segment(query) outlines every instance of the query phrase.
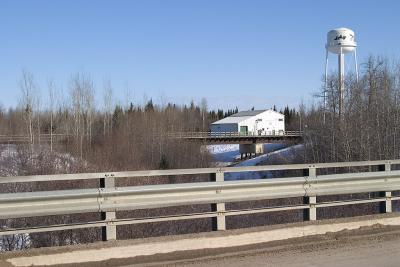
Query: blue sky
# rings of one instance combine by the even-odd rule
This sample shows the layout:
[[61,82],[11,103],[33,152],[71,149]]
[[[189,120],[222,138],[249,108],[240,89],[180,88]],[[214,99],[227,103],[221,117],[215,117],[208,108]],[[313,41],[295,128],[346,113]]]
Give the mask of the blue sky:
[[[32,72],[42,92],[43,103],[47,94],[46,81],[51,78],[67,93],[69,89],[69,81],[72,75],[78,72],[85,72],[93,78],[97,93],[97,102],[100,109],[103,81],[111,80],[115,97],[121,103],[132,101],[137,104],[142,104],[145,98],[152,98],[157,102],[189,103],[192,99],[197,103],[204,96],[211,108],[232,108],[236,106],[242,109],[289,105],[296,107],[302,101],[310,103],[313,93],[320,89],[324,66],[326,33],[330,29],[343,26],[355,30],[360,62],[371,54],[397,58],[400,54],[400,1],[264,1],[219,0],[151,1],[83,1],[73,0],[35,1],[0,1],[0,103],[6,107],[14,106],[18,103],[19,91],[18,83],[23,67]],[[336,66],[336,59],[331,56],[332,68]]]

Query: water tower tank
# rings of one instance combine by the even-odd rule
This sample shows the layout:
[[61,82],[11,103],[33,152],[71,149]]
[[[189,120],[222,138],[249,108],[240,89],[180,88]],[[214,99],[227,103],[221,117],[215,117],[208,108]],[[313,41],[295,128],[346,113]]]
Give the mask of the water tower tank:
[[354,51],[357,46],[357,44],[355,40],[355,36],[353,31],[347,28],[340,28],[329,31],[327,35],[327,42],[326,47],[328,51],[335,54],[348,53]]

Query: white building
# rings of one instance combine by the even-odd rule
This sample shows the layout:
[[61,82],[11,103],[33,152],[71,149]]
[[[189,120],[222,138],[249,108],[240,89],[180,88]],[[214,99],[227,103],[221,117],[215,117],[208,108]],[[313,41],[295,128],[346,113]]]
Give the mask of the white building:
[[216,122],[212,123],[210,129],[212,133],[225,132],[238,132],[244,135],[276,135],[283,134],[285,128],[284,115],[271,109],[266,110],[257,110],[245,111],[239,112]]

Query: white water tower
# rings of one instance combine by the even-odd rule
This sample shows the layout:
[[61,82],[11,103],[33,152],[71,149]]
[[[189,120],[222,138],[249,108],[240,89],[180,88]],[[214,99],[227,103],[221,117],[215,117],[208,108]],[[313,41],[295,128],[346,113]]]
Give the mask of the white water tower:
[[338,28],[328,32],[327,36],[326,51],[325,79],[324,105],[325,110],[326,109],[327,99],[326,93],[327,89],[328,63],[328,58],[329,52],[333,53],[338,55],[339,91],[340,95],[339,104],[339,115],[345,114],[344,113],[344,55],[348,53],[353,52],[354,56],[356,77],[358,83],[358,71],[356,50],[357,44],[355,40],[355,36],[353,31],[347,28]]

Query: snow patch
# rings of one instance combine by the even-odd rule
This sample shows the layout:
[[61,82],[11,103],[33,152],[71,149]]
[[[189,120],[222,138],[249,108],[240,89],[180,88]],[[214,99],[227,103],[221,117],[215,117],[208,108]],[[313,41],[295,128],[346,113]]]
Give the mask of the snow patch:
[[[206,149],[214,158],[214,166],[218,167],[223,166],[228,166],[233,164],[240,159],[239,144],[224,144],[220,145],[208,145],[207,144]],[[275,151],[283,148],[287,146],[284,144],[270,143],[266,143],[268,144],[263,144],[264,146],[264,151]]]
[[[74,169],[81,166],[86,166],[87,163],[81,161],[66,153],[65,154],[54,152],[50,152],[46,146],[34,146],[32,152],[30,152],[30,148],[9,144],[11,145],[0,145],[0,179],[3,177],[26,175],[32,172],[39,171],[46,167],[42,165],[45,164],[52,173],[69,173],[74,172]],[[17,250],[25,249],[30,247],[32,243],[31,238],[29,234],[12,234],[14,235],[2,236],[0,238],[0,251]],[[23,185],[6,184],[0,187],[0,192],[4,193],[29,191],[29,185]],[[0,225],[1,230],[2,229],[12,228],[19,227],[18,219],[10,219],[5,221],[7,225]]]
[[222,145],[208,145],[206,146],[209,153],[214,154],[224,153],[227,152],[238,151],[239,149],[239,144],[226,144]]
[[[303,149],[303,144],[292,146],[262,155],[255,158],[249,159],[234,165],[236,167],[247,166],[270,165],[278,160],[282,161],[282,164],[287,164],[293,162],[295,155]],[[229,173],[225,173],[225,181],[234,180],[239,180],[258,179],[273,178],[273,175],[271,171],[261,171],[257,172],[251,172]]]

